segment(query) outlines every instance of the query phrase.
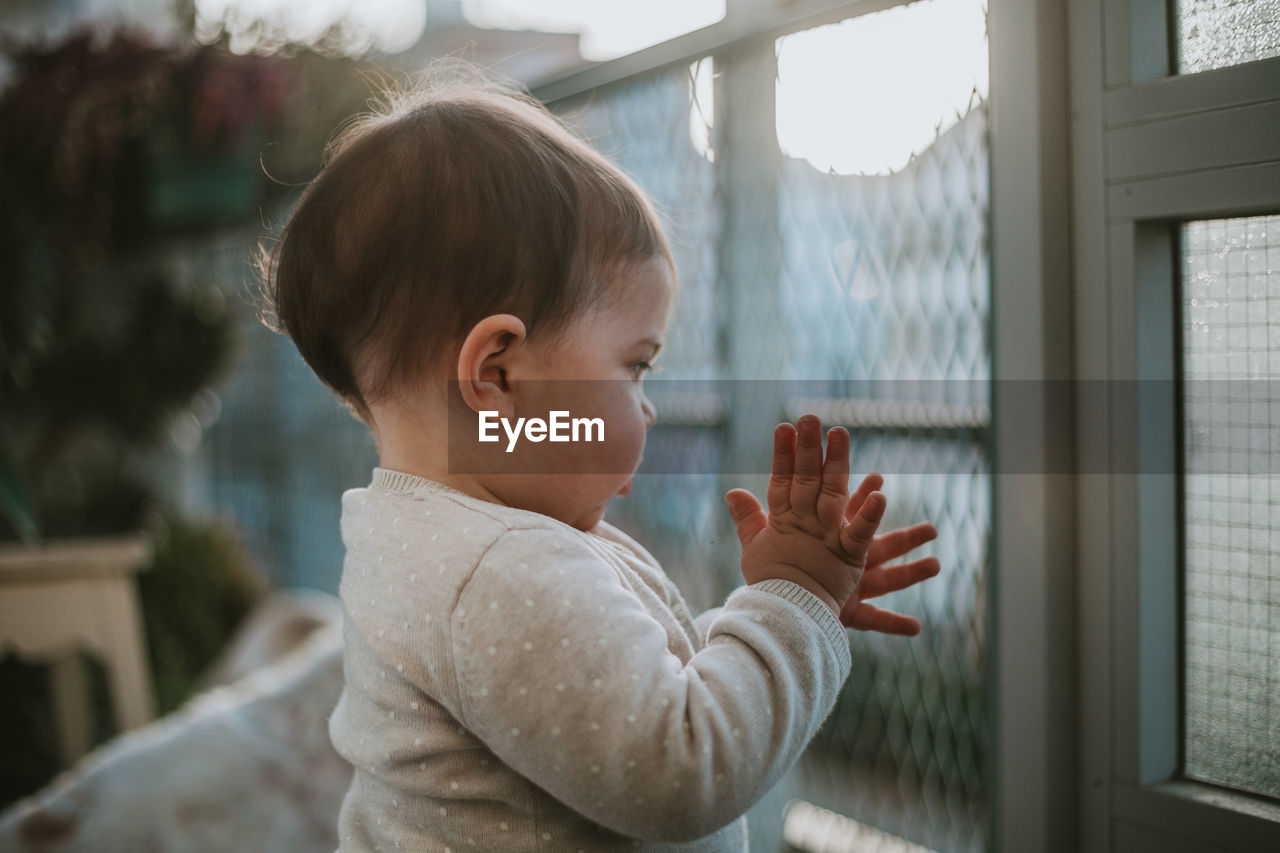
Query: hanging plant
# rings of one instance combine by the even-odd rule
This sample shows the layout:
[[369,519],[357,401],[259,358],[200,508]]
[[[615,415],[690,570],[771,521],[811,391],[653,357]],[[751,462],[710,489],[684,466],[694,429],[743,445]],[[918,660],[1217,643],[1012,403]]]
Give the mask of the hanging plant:
[[261,203],[264,183],[257,156],[267,132],[280,121],[287,86],[282,64],[271,58],[233,55],[211,45],[180,51],[127,31],[82,31],[55,45],[4,46],[14,69],[11,85],[0,96],[0,235],[0,537],[32,539],[40,526],[46,534],[135,525],[142,520],[117,501],[97,509],[84,503],[106,481],[132,494],[129,456],[153,446],[165,427],[226,366],[232,342],[228,317],[200,309],[213,285],[194,288],[174,282],[143,250],[160,234],[250,218]]

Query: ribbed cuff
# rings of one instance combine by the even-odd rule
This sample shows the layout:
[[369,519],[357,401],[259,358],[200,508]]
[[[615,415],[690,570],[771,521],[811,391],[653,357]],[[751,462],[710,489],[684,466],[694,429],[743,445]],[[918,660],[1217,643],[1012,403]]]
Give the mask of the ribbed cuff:
[[751,584],[746,588],[776,595],[798,607],[812,618],[818,625],[847,666],[850,662],[849,641],[845,628],[828,606],[812,592],[791,581],[775,578]]
[[408,493],[424,487],[431,487],[433,482],[421,476],[379,467],[374,467],[370,488],[394,492]]

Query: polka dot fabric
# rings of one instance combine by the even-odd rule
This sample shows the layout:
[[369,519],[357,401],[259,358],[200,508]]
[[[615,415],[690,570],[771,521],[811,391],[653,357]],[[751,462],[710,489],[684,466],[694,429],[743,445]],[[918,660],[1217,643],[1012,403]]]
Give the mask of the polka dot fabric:
[[849,670],[848,641],[840,624],[815,596],[786,581],[771,581],[735,590],[723,607],[694,620],[675,587],[644,548],[604,522],[586,533],[539,514],[480,501],[436,482],[378,468],[369,487],[344,494],[342,525],[347,552],[340,592],[344,607],[346,686],[329,724],[333,743],[356,770],[339,818],[340,850],[743,851],[746,844],[744,812],[771,787],[799,755],[829,711]]

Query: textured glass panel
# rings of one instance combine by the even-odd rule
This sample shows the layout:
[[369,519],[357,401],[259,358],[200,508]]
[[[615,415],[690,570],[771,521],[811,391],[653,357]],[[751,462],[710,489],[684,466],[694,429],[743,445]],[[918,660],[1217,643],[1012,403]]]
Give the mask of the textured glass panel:
[[1182,73],[1192,73],[1230,66],[1280,55],[1280,0],[1177,0],[1177,34],[1178,70]]
[[1183,359],[1185,431],[1185,772],[1188,777],[1280,798],[1280,478],[1273,476],[1280,451],[1280,399],[1273,391],[1280,383],[1280,216],[1190,222],[1183,228]]

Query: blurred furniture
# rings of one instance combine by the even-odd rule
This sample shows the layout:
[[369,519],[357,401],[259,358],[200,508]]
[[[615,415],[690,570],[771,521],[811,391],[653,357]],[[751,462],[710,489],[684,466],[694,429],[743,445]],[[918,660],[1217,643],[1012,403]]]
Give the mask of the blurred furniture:
[[152,693],[133,575],[145,564],[149,549],[139,536],[127,537],[69,540],[37,546],[7,545],[0,547],[0,654],[13,648],[24,661],[49,664],[60,755],[64,767],[72,765],[90,746],[89,700],[81,650],[95,653],[106,667],[115,718],[120,732],[136,728],[153,719]]
[[343,688],[341,608],[336,596],[310,591],[275,592],[250,615],[231,641],[213,677],[235,679],[198,694],[176,711],[99,747],[47,786],[0,813],[0,851],[7,853],[136,853],[145,849],[177,853],[223,853],[227,851],[289,851],[293,853],[330,853],[337,848],[337,817],[352,777],[352,767],[332,748],[327,724]]

